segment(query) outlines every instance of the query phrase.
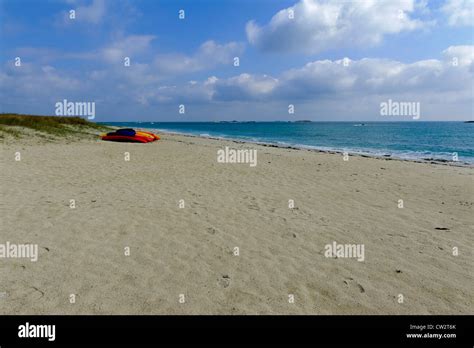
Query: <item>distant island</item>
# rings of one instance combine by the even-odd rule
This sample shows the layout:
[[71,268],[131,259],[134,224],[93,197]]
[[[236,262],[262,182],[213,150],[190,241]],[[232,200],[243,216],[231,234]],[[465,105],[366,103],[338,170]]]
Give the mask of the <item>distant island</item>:
[[314,121],[308,120],[297,120],[293,122],[297,123],[311,123]]
[[470,120],[472,121],[464,121],[464,123],[474,123],[474,120]]

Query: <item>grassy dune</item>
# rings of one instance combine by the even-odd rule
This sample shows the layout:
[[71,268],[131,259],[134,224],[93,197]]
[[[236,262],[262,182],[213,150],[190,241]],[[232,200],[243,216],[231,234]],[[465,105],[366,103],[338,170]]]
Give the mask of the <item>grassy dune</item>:
[[79,117],[40,116],[15,114],[0,114],[0,138],[5,139],[11,139],[29,137],[40,137],[52,141],[58,138],[68,137],[69,138],[89,138],[94,137],[99,133],[109,131],[111,128],[90,122],[83,118]]

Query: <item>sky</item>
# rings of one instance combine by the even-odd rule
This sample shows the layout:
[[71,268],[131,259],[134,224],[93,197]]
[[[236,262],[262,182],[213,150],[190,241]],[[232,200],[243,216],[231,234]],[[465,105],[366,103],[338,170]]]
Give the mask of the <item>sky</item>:
[[343,0],[292,0],[135,0],[0,0],[0,112],[55,115],[57,102],[95,102],[96,121],[263,121],[286,120],[343,121],[416,121],[406,115],[381,115],[381,104],[390,101],[397,103],[419,103],[421,121],[437,121],[474,120],[474,0]]

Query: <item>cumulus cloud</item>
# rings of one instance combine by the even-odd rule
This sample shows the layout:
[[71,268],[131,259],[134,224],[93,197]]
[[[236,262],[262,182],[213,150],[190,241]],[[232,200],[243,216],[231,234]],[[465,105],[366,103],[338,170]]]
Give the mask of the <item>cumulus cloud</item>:
[[[43,65],[39,66],[31,63],[23,62],[20,67],[16,67],[13,61],[8,61],[2,68],[0,72],[0,99],[3,101],[0,104],[2,108],[10,108],[24,112],[42,112],[50,114],[54,114],[54,103],[62,98],[81,93],[88,84],[83,82],[78,78],[69,74],[57,70],[53,67],[48,65]],[[2,110],[3,113],[9,110]]]
[[[76,15],[75,21],[79,22],[95,24],[98,24],[106,14],[106,5],[105,0],[93,0],[89,5],[84,5],[74,8]],[[67,13],[66,20],[70,20],[68,19],[69,13]]]
[[474,25],[474,3],[470,0],[447,0],[445,4],[442,8],[442,10],[447,16],[447,21],[450,26],[470,26]]
[[109,62],[123,62],[125,57],[132,58],[134,55],[143,53],[150,49],[150,45],[155,36],[151,35],[129,35],[116,40],[110,45],[100,50],[100,57]]
[[151,51],[151,43],[156,37],[152,35],[127,35],[129,36],[118,35],[112,42],[97,50],[82,52],[63,51],[47,47],[20,47],[14,50],[15,54],[30,61],[39,62],[45,64],[53,61],[74,59],[81,60],[98,60],[107,63],[123,63],[126,56],[132,59],[137,56]]
[[[215,87],[214,97],[221,100],[240,99],[295,100],[316,100],[328,97],[341,99],[359,96],[394,95],[409,95],[413,98],[419,98],[423,95],[440,95],[447,92],[456,92],[459,98],[472,98],[471,93],[473,73],[474,46],[451,46],[443,52],[444,60],[432,59],[406,63],[385,59],[367,58],[352,61],[347,58],[333,61],[329,60],[320,60],[311,62],[300,68],[285,71],[277,77],[263,76],[255,76],[246,74],[216,82]],[[451,58],[455,55],[458,59],[458,63],[454,65]]]
[[[242,54],[244,47],[242,43],[231,42],[222,44],[211,41],[204,42],[193,55],[154,55],[151,45],[156,36],[150,35],[119,35],[109,44],[96,50],[87,52],[69,52],[39,47],[25,47],[15,50],[24,63],[21,68],[15,68],[12,61],[5,65],[1,76],[2,86],[10,86],[9,90],[0,87],[0,92],[6,96],[5,102],[14,95],[22,95],[25,99],[46,100],[50,101],[75,94],[76,96],[95,100],[99,97],[113,104],[125,100],[143,105],[172,102],[199,102],[210,101],[214,92],[212,86],[217,80],[216,76],[202,82],[192,81],[185,85],[164,84],[165,80],[172,78],[179,74],[206,70],[225,64],[232,66],[233,58]],[[58,71],[53,67],[55,60],[79,59],[94,62],[94,70],[78,72],[63,69]],[[128,57],[132,60],[130,66],[124,67],[124,57]]]
[[[109,45],[99,50],[98,54],[89,55],[89,57],[93,57],[101,59],[107,62],[123,62],[125,57],[132,57],[139,54],[143,57],[143,53],[149,53],[153,58],[149,65],[157,73],[168,75],[173,75],[194,72],[213,68],[219,65],[232,64],[234,57],[241,55],[244,49],[243,43],[231,42],[223,44],[219,44],[211,40],[204,42],[193,55],[186,55],[174,53],[164,54],[154,54],[151,49],[151,43],[156,37],[152,35],[130,35],[117,39]],[[83,54],[84,58],[87,55]]]
[[444,58],[449,62],[454,65],[469,66],[473,64],[474,58],[474,46],[466,45],[459,46],[451,46],[444,50],[443,53]]
[[[431,59],[405,63],[388,59],[366,58],[358,60],[343,59],[337,60],[316,60],[298,68],[287,70],[276,76],[249,74],[245,73],[227,78],[220,78],[213,76],[202,82],[190,81],[185,84],[156,87],[150,85],[141,96],[141,100],[146,104],[161,103],[177,103],[186,102],[201,103],[228,102],[251,103],[252,105],[296,102],[315,105],[327,105],[332,102],[331,108],[349,110],[353,108],[355,113],[368,105],[378,105],[382,99],[410,100],[423,102],[425,106],[435,103],[472,103],[472,81],[474,73],[474,46],[451,46],[442,52],[442,59]],[[453,63],[452,57],[457,57],[457,63]]]
[[268,24],[260,25],[253,21],[247,22],[246,29],[248,41],[257,48],[267,51],[294,51],[312,54],[339,47],[367,45],[374,45],[380,43],[385,35],[399,33],[403,31],[410,31],[424,27],[427,23],[410,17],[416,10],[421,11],[420,7],[426,7],[421,2],[415,7],[414,0],[375,1],[377,0],[351,1],[302,0],[293,6],[282,10],[273,16]]
[[420,101],[425,111],[434,104],[433,111],[440,112],[443,108],[448,114],[453,107],[465,117],[471,117],[473,100],[472,81],[474,77],[474,46],[451,46],[441,52],[442,58],[423,60],[407,63],[389,59],[365,58],[358,60],[343,59],[335,60],[316,60],[297,68],[287,70],[275,76],[245,73],[227,78],[210,77],[202,81],[189,81],[185,83],[164,83],[154,64],[133,64],[129,68],[94,70],[86,78],[78,79],[69,73],[56,71],[52,66],[44,65],[39,69],[27,64],[20,69],[13,68],[13,61],[0,76],[0,85],[10,87],[0,87],[1,96],[15,95],[27,99],[60,99],[73,92],[84,100],[83,95],[103,96],[106,89],[105,101],[112,104],[127,100],[128,104],[149,106],[189,103],[211,105],[215,103],[244,103],[258,109],[258,105],[269,105],[294,103],[309,105],[306,110],[319,110],[322,105],[329,111],[348,112],[359,116],[369,105],[376,106],[383,100]]
[[163,54],[157,55],[154,64],[160,72],[163,72],[169,74],[176,74],[194,72],[215,67],[215,66],[228,64],[229,65],[233,63],[233,58],[242,54],[244,49],[243,43],[231,42],[224,44],[219,44],[211,40],[210,40],[203,43],[199,48],[195,54],[190,56],[178,54]]
[[[71,7],[67,11],[63,11],[58,15],[56,24],[70,24],[77,23],[88,24],[92,24],[96,25],[101,23],[107,12],[106,0],[93,0],[89,3],[85,3],[84,1],[69,0],[65,2]],[[71,9],[75,11],[75,18],[73,19],[70,18],[70,13]]]
[[[98,31],[108,27],[116,30],[125,30],[128,25],[136,21],[143,14],[134,6],[133,1],[125,0],[120,1],[106,0],[61,0],[66,4],[61,12],[55,15],[54,25],[60,28],[65,28],[65,27],[89,31],[87,32],[97,35]],[[75,18],[70,18],[71,15],[70,10],[74,10]]]
[[272,92],[278,84],[278,79],[265,75],[252,75],[244,73],[238,76],[223,80],[215,79],[212,84],[214,91],[212,95],[215,100],[256,100],[264,98],[272,93]]
[[8,88],[14,88],[26,95],[33,94],[37,96],[48,93],[48,90],[56,92],[61,91],[71,91],[78,90],[81,86],[80,79],[74,77],[57,70],[53,67],[48,65],[38,66],[31,63],[22,63],[21,67],[16,67],[13,61],[8,61],[3,68],[2,84],[8,86]]

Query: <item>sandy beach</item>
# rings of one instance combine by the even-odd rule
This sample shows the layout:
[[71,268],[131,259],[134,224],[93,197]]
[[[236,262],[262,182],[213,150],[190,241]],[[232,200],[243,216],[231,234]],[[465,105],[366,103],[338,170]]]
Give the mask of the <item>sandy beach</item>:
[[[147,144],[114,143],[93,140],[44,142],[20,140],[1,144],[1,215],[0,242],[38,244],[38,261],[22,258],[0,259],[0,314],[473,314],[474,168],[350,156],[347,162],[340,155],[162,133],[162,140]],[[255,168],[247,164],[217,163],[217,151],[226,147],[237,149],[257,149],[258,161]],[[364,245],[364,259],[325,257],[325,246],[334,243]],[[22,160],[14,160],[18,151]]]

